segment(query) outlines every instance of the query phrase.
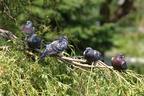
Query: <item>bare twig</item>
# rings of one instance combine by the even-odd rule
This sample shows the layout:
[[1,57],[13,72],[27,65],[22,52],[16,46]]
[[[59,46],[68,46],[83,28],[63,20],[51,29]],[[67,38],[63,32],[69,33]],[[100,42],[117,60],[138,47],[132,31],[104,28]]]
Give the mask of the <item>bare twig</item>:
[[113,72],[119,77],[124,80],[127,84],[130,84],[123,76],[116,71],[115,70],[111,70],[114,68],[107,65],[101,61],[99,59],[99,63],[108,68]]
[[29,51],[25,51],[25,53],[31,56],[35,56],[35,54]]
[[82,59],[75,59],[71,57],[60,56],[62,57],[59,57],[65,60],[78,62],[85,63],[86,63],[86,60]]
[[[58,56],[58,60],[59,59],[63,61],[65,61],[71,63],[73,65],[85,68],[111,68],[111,69],[113,68],[109,66],[105,66],[107,65],[101,61],[102,62],[99,61],[95,63],[97,64],[92,65],[86,64],[86,60],[81,60],[83,59],[78,60],[80,59],[75,59],[68,57],[62,56]],[[85,64],[81,63],[79,62],[85,62]],[[98,66],[99,64],[100,66]],[[101,65],[102,65],[103,66],[101,66]]]
[[[130,83],[120,74],[114,70],[113,71],[113,67],[111,66],[109,66],[103,62],[99,60],[96,62],[95,63],[95,64],[90,65],[86,64],[82,64],[79,62],[75,62],[79,60],[77,59],[75,60],[69,57],[62,56],[58,56],[58,59],[63,60],[61,61],[67,62],[75,67],[80,69],[85,68],[92,68],[90,69],[95,68],[107,68],[114,72],[119,78],[123,79],[126,83],[130,85]],[[85,61],[84,59],[83,61]],[[80,59],[80,61],[81,61],[81,60]],[[98,65],[99,65],[99,66],[98,67]],[[84,69],[84,71],[85,71],[85,70]]]
[[82,68],[78,66],[72,65],[74,68],[77,68],[83,71],[88,72],[87,70]]
[[11,47],[9,46],[0,46],[0,50],[9,50],[7,49]]
[[[74,59],[70,57],[68,57],[61,55],[57,55],[56,57],[60,60],[64,62],[68,62],[67,63],[72,65],[74,67],[80,69],[84,71],[87,71],[83,68],[91,68],[89,69],[96,68],[107,68],[114,72],[118,77],[124,80],[127,84],[131,85],[123,76],[114,70],[113,71],[113,67],[111,66],[109,66],[103,62],[99,60],[93,64],[92,65],[80,63],[81,62],[86,62],[86,60],[79,59],[81,60],[77,59]],[[26,53],[32,56],[34,56],[34,54],[32,52],[26,51]]]
[[98,60],[97,64],[101,64],[100,65],[110,69],[114,69],[113,68],[112,66],[109,66],[100,60]]
[[11,32],[7,30],[1,29],[0,30],[0,38],[11,39],[16,39],[17,37]]

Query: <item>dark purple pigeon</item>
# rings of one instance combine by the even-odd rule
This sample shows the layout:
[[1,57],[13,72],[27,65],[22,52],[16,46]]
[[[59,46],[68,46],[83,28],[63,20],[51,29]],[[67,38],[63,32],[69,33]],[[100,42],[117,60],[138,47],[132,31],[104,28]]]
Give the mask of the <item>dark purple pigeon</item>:
[[114,69],[119,71],[124,70],[125,70],[129,67],[127,67],[127,63],[123,54],[119,54],[113,57],[112,58],[111,63],[112,61],[112,65]]

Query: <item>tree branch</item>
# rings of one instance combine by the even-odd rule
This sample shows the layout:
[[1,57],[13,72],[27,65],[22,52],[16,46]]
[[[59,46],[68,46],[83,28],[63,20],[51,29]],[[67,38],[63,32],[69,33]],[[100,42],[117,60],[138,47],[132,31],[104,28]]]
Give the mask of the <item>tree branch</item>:
[[65,62],[67,62],[71,64],[71,65],[78,66],[84,68],[107,68],[111,69],[114,67],[109,66],[103,62],[99,60],[92,65],[86,64],[86,60],[78,59],[74,59],[70,57],[60,56],[57,57],[57,58]]
[[0,50],[8,50],[10,47],[11,46],[0,46]]
[[0,38],[3,38],[8,40],[11,39],[9,40],[13,39],[16,39],[17,37],[11,32],[7,30],[1,29],[0,30]]

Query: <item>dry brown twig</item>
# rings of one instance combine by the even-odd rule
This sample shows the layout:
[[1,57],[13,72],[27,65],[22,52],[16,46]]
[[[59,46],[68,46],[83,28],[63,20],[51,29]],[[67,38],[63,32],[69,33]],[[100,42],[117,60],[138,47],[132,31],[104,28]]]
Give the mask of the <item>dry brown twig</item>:
[[81,60],[71,58],[69,57],[61,56],[57,56],[58,58],[59,59],[65,62],[67,62],[73,66],[74,67],[80,69],[84,71],[86,71],[85,68],[90,68],[88,69],[97,68],[107,68],[114,72],[117,76],[123,80],[129,85],[131,85],[122,75],[117,72],[118,71],[113,70],[113,67],[111,66],[109,66],[103,62],[99,60],[96,62],[95,63],[95,64],[90,65],[88,64],[83,64],[79,62],[83,62],[84,63],[85,62],[86,63],[86,60],[79,59]]
[[[75,58],[75,59],[71,57],[67,57],[62,55],[57,55],[56,57],[60,60],[64,62],[67,62],[67,64],[70,64],[74,67],[84,71],[88,71],[84,69],[86,68],[90,68],[88,69],[97,68],[107,68],[114,72],[117,76],[123,80],[129,85],[131,85],[122,75],[117,72],[118,71],[113,70],[113,67],[111,66],[109,66],[103,62],[99,60],[93,64],[92,65],[86,64],[86,60],[84,59],[79,59]],[[32,56],[35,56],[32,52],[26,51],[26,53]]]
[[99,60],[100,61],[94,62],[96,63],[92,65],[86,64],[86,60],[84,59],[74,59],[70,57],[62,56],[57,56],[58,58],[59,59],[65,62],[67,62],[71,64],[72,65],[84,68],[107,68],[111,69],[114,67],[109,66],[103,62]]
[[10,47],[11,46],[0,46],[0,50],[8,50]]
[[9,40],[10,39],[16,39],[17,37],[11,32],[7,30],[1,29],[0,30],[0,38],[4,38]]

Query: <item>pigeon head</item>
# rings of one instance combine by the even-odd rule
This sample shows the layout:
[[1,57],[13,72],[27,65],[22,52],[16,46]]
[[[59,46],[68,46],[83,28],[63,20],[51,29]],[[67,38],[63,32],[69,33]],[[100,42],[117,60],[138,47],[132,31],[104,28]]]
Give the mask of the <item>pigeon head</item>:
[[29,28],[33,26],[33,25],[32,21],[28,20],[26,23],[26,27]]
[[117,55],[113,57],[112,56],[112,61],[116,61],[118,65],[119,64],[122,64],[126,62],[124,62],[125,60],[125,56],[123,54],[119,54]]
[[127,64],[126,63],[125,56],[123,54],[119,54],[117,55],[111,58],[113,59],[111,60],[112,62],[112,66],[115,68],[113,69],[119,70],[123,70],[127,69]]
[[66,41],[68,40],[67,36],[62,36],[59,38],[59,41],[67,40]]
[[87,47],[86,50],[91,50],[92,48],[91,47]]
[[84,55],[91,50],[93,49],[91,47],[87,47],[83,53],[83,55]]
[[25,23],[22,27],[22,31],[26,33],[27,35],[31,35],[34,34],[35,30],[35,27],[34,29],[32,21],[27,21],[26,24]]

